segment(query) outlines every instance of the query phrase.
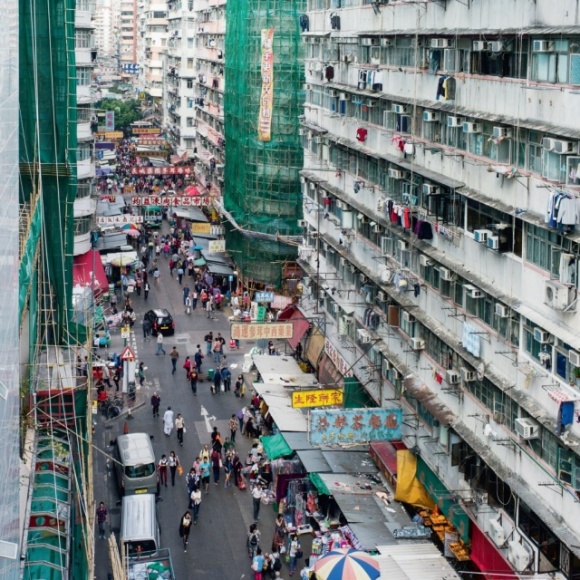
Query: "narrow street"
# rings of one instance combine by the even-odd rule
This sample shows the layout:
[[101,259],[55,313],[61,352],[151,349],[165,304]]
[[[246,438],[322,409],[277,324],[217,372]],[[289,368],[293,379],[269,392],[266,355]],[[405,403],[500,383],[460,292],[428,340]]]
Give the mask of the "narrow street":
[[[238,399],[231,393],[212,395],[208,379],[198,384],[198,394],[194,397],[182,366],[186,355],[193,356],[199,343],[205,356],[204,335],[211,329],[215,333],[220,332],[226,339],[225,353],[229,365],[236,364],[232,371],[233,382],[241,370],[244,354],[256,344],[245,342],[239,351],[229,352],[228,312],[215,312],[215,320],[207,320],[205,312],[199,308],[186,315],[183,308],[182,289],[176,278],[171,277],[162,257],[160,266],[161,278],[158,285],[152,284],[148,300],[133,294],[132,299],[137,318],[129,344],[135,348],[138,361],[143,361],[147,369],[145,384],[137,394],[136,408],[132,419],[126,420],[125,416],[105,422],[103,416],[96,416],[94,445],[105,453],[94,450],[95,502],[105,501],[110,517],[107,527],[119,536],[121,511],[112,464],[107,458],[112,452],[109,442],[122,433],[126,422],[130,432],[146,432],[153,436],[153,447],[158,461],[162,454],[175,450],[184,468],[183,477],[176,476],[176,486],[163,487],[157,509],[161,532],[161,546],[170,549],[176,578],[181,579],[196,577],[219,580],[236,580],[253,576],[246,550],[247,529],[252,522],[252,500],[249,488],[241,492],[235,486],[225,489],[222,482],[217,486],[211,483],[209,494],[203,495],[198,524],[192,528],[188,550],[185,554],[178,531],[180,518],[188,507],[185,476],[203,445],[210,442],[210,429],[216,425],[224,438],[229,435],[228,420],[250,398]],[[145,312],[154,307],[167,308],[175,320],[176,335],[164,339],[165,355],[156,356],[156,339],[144,341],[141,323]],[[186,430],[184,445],[180,448],[174,429],[170,437],[164,436],[162,418],[153,419],[149,400],[155,390],[161,397],[160,416],[170,406],[185,419]],[[271,506],[263,506],[259,526],[262,533],[261,547],[268,552],[273,532],[275,516]],[[109,572],[107,542],[97,539],[96,554],[96,579],[106,580]],[[251,442],[237,432],[236,448],[240,457],[244,462]],[[172,375],[169,353],[175,344],[180,355],[176,374]],[[124,342],[117,331],[112,337],[110,352],[121,352]],[[209,368],[215,368],[211,356],[206,356],[202,368],[205,378]],[[202,406],[206,409],[210,420],[202,416]]]

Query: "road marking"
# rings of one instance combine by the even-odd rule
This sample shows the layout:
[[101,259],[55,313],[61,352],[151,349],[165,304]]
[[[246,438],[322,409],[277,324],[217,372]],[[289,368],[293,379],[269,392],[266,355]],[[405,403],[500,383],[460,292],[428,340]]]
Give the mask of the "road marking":
[[212,432],[212,427],[211,423],[212,421],[216,421],[216,417],[214,416],[209,416],[208,412],[202,404],[201,407],[201,414],[204,418],[205,423],[208,434]]

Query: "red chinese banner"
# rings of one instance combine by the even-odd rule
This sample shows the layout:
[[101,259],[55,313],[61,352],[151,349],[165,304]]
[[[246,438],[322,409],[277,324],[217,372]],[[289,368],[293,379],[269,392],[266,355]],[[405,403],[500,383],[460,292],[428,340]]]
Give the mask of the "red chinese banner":
[[264,141],[271,141],[271,125],[273,105],[273,93],[274,89],[273,78],[274,67],[273,46],[273,41],[274,29],[261,29],[261,40],[262,54],[261,63],[262,85],[259,114],[258,131],[259,140]]
[[145,175],[149,176],[154,175],[191,175],[193,171],[192,167],[188,166],[184,167],[175,167],[171,166],[169,167],[133,167],[131,171],[132,175]]
[[231,326],[231,338],[237,340],[283,339],[291,339],[293,336],[293,324],[290,322],[280,322],[276,323],[233,323]]
[[155,127],[142,128],[136,127],[132,127],[132,132],[134,135],[143,134],[152,135],[159,134],[162,132],[161,128]]
[[209,197],[205,196],[154,196],[131,196],[130,201],[131,205],[140,206],[138,205],[149,206],[174,206],[197,207],[209,206],[211,202]]

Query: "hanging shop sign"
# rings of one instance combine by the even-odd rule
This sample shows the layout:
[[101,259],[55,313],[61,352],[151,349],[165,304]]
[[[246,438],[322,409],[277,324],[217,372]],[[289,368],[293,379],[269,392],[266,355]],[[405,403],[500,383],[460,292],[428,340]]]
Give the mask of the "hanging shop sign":
[[273,78],[274,71],[273,42],[274,29],[261,29],[261,44],[262,50],[261,63],[262,85],[259,114],[258,131],[259,140],[264,141],[271,141],[271,127],[273,104],[273,93],[274,89]]
[[261,303],[268,303],[273,301],[274,299],[274,292],[256,292],[254,296],[254,301]]
[[292,338],[293,334],[293,324],[290,322],[280,322],[276,323],[233,323],[231,326],[231,337],[235,340],[286,339]]
[[157,135],[161,133],[161,128],[157,127],[132,127],[132,133],[135,135]]
[[122,214],[124,215],[106,216],[97,216],[97,225],[121,225],[128,224],[143,223],[145,217],[141,216]]
[[335,410],[313,410],[311,414],[310,435],[310,444],[315,445],[338,443],[363,443],[375,440],[396,440],[402,438],[402,409],[395,408],[391,409],[376,408],[372,409],[361,408],[359,409]]
[[211,224],[209,223],[192,223],[191,226],[191,233],[194,234],[210,234],[211,232]]
[[113,111],[106,111],[105,116],[105,127],[106,131],[110,131],[111,132],[115,131],[115,112]]
[[336,389],[319,389],[315,390],[297,391],[292,392],[292,408],[304,408],[330,406],[342,406],[344,400],[343,391]]
[[137,141],[137,145],[150,145],[165,146],[166,142],[164,138],[162,137],[149,137],[147,138],[138,138]]
[[224,253],[226,250],[226,244],[225,240],[210,240],[208,244],[208,253]]
[[[121,139],[125,136],[124,135],[122,131],[108,131],[102,130],[104,131],[99,131],[95,133],[95,136],[100,137],[105,137],[105,139]],[[102,127],[103,129],[106,127]]]
[[192,167],[188,166],[182,167],[178,167],[170,166],[168,167],[133,167],[131,171],[131,175],[148,175],[146,176],[155,175],[191,175],[193,171]]
[[353,377],[352,365],[349,365],[346,361],[342,356],[326,337],[324,348],[325,352],[328,357],[332,362],[343,377]]
[[178,206],[199,207],[210,206],[210,198],[203,196],[198,197],[184,196],[130,196],[130,204],[137,206],[141,205],[146,206]]

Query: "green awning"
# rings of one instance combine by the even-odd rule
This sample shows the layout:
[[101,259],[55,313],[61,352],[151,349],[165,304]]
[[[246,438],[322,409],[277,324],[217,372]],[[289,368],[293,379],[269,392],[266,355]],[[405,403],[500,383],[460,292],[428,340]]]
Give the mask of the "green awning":
[[195,267],[201,267],[206,265],[207,264],[206,260],[202,257],[197,259],[193,261],[193,263]]
[[438,477],[425,462],[421,457],[418,457],[417,466],[416,477],[424,486],[427,492],[439,507],[440,511],[451,523],[456,529],[463,541],[469,544],[470,540],[469,536],[470,520],[468,516],[465,512],[456,502],[453,498],[453,496]]
[[282,434],[279,434],[271,436],[262,436],[260,439],[263,445],[265,452],[270,460],[274,460],[283,457],[292,455],[293,451],[286,442]]
[[318,473],[310,473],[309,478],[311,482],[316,488],[320,494],[327,495],[331,495],[329,490],[325,483],[323,482]]

